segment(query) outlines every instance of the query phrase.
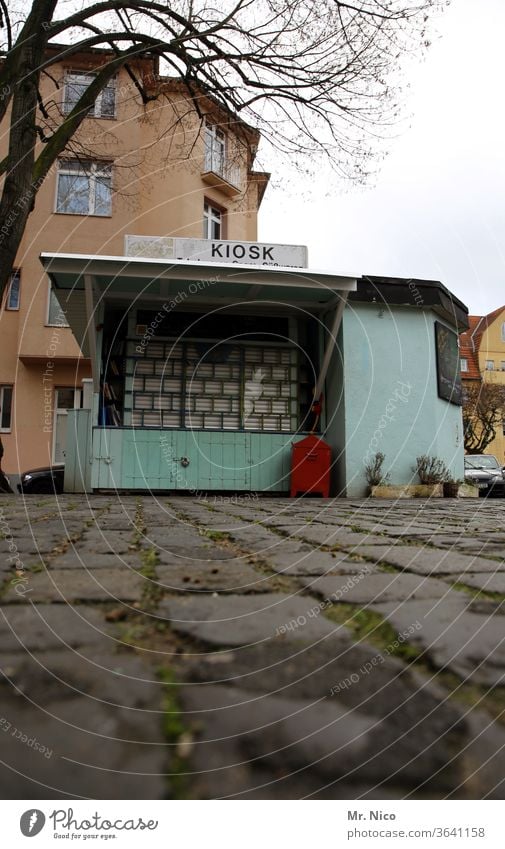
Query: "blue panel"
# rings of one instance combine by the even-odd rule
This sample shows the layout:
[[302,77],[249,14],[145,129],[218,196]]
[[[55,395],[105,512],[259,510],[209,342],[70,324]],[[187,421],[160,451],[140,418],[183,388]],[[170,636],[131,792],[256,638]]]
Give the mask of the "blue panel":
[[250,458],[250,490],[255,491],[289,491],[290,481],[290,463],[292,442],[297,436],[292,433],[281,434],[251,433]]
[[132,428],[95,428],[93,432],[94,445],[93,460],[93,488],[116,488],[151,490],[174,489],[191,491],[210,490],[228,490],[287,491],[289,487],[291,444],[296,435],[291,433],[279,434],[215,431],[184,431]]
[[442,459],[455,478],[463,478],[463,437],[461,408],[438,397],[437,386],[434,321],[439,319],[431,310],[420,307],[389,307],[384,311],[378,306],[353,303],[344,313],[343,330],[346,492],[348,496],[364,495],[366,491],[364,466],[378,450],[386,455],[383,471],[390,472],[392,484],[419,483],[414,471],[417,456],[425,454]]
[[122,488],[122,452],[123,430],[118,428],[93,428],[93,488],[108,489]]

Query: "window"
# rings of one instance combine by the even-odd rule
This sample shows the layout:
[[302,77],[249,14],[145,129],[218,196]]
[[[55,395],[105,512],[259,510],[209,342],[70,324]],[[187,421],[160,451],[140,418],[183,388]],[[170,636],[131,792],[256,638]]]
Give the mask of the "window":
[[203,238],[208,239],[219,239],[223,238],[223,213],[218,209],[205,202],[204,207],[203,234]]
[[505,322],[503,322],[501,326],[501,335],[502,341],[505,341]]
[[112,204],[112,173],[111,165],[103,162],[89,161],[64,160],[60,162],[58,174],[56,211],[60,213],[83,215],[110,216]]
[[205,170],[214,172],[220,175],[224,175],[226,155],[226,144],[225,135],[223,131],[214,125],[206,124],[205,129]]
[[460,368],[462,372],[467,372],[468,370],[468,362],[467,358],[460,358]]
[[[64,115],[70,113],[94,79],[95,75],[77,71],[73,71],[66,74],[65,79],[65,83],[63,108]],[[116,97],[115,81],[113,78],[100,93],[94,103],[88,114],[91,117],[104,118],[114,118]]]
[[47,324],[51,326],[67,327],[69,326],[66,320],[65,315],[55,294],[55,293],[49,284]]
[[501,371],[505,371],[505,361],[501,361],[500,367]]
[[14,270],[11,275],[6,302],[6,310],[19,310],[20,302],[20,294],[21,276],[19,270]]
[[486,370],[490,370],[490,371],[494,370],[494,360],[486,360],[485,367]]
[[0,432],[10,432],[11,426],[12,396],[14,387],[5,385],[0,385]]

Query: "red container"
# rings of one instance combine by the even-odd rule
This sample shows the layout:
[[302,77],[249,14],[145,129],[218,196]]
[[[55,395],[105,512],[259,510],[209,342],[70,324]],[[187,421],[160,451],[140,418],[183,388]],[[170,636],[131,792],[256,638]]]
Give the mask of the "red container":
[[330,484],[331,448],[327,443],[313,435],[310,435],[300,441],[292,444],[291,467],[291,485],[290,496],[294,497],[300,494],[318,494],[325,498],[329,497]]

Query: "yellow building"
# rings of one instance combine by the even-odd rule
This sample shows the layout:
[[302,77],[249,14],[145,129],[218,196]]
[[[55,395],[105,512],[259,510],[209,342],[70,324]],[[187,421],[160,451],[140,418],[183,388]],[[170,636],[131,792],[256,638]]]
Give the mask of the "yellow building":
[[[460,336],[461,373],[463,384],[476,381],[480,381],[505,385],[505,305],[484,316],[469,316],[469,329]],[[505,422],[502,423],[497,432],[496,438],[485,449],[486,454],[494,454],[501,463],[505,463]]]
[[[0,433],[4,447],[3,469],[11,473],[64,460],[67,410],[81,406],[82,379],[90,376],[90,361],[82,355],[38,258],[44,252],[124,256],[127,235],[254,241],[257,236],[257,214],[269,176],[252,170],[259,133],[224,111],[210,98],[202,95],[198,102],[199,115],[192,100],[177,81],[159,77],[156,58],[139,59],[136,69],[146,86],[157,97],[144,105],[126,70],[122,69],[97,100],[93,112],[84,120],[71,148],[62,156],[41,187],[16,259],[16,268],[0,312]],[[66,115],[100,67],[111,57],[107,52],[97,50],[72,57],[70,64],[55,65],[43,82],[43,96],[47,109]]]

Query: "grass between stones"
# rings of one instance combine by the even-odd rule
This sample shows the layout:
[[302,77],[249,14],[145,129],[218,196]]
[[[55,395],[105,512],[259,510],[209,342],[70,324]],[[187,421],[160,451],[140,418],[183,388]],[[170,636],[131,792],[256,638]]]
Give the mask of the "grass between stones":
[[232,535],[228,532],[218,531],[207,529],[200,529],[200,533],[215,542],[232,540]]
[[324,614],[333,622],[344,625],[351,630],[358,641],[365,641],[388,653],[388,655],[401,659],[408,663],[418,660],[422,652],[405,641],[399,642],[398,634],[392,626],[378,613],[362,606],[348,603],[336,603],[324,610]]
[[157,581],[156,567],[159,562],[159,556],[157,550],[152,548],[141,550],[140,555],[142,565],[138,572],[147,579],[142,595],[142,601],[143,609],[150,610],[154,608],[161,599],[163,595],[163,590]]
[[172,670],[166,667],[160,667],[157,671],[158,678],[164,686],[163,695],[163,730],[165,738],[170,748],[170,760],[169,771],[167,776],[169,784],[168,793],[168,799],[188,799],[188,778],[188,754],[192,747],[193,734],[190,728],[185,724],[183,711],[180,702],[177,685]]
[[446,669],[437,668],[426,653],[405,641],[399,643],[399,636],[395,629],[378,613],[357,605],[346,603],[338,603],[324,610],[324,615],[334,622],[343,625],[352,630],[357,640],[369,643],[390,656],[414,666],[419,673],[431,679],[446,692],[447,696],[466,708],[476,708],[487,711],[496,721],[505,726],[505,686],[490,687],[465,682],[456,674]]
[[481,589],[467,585],[462,582],[455,582],[450,585],[452,589],[464,592],[471,596],[476,600],[487,600],[501,603],[505,601],[505,594]]
[[143,511],[142,503],[139,499],[136,503],[136,510],[134,520],[134,526],[135,530],[132,536],[131,548],[140,549],[142,540],[146,534],[147,528],[145,522]]

